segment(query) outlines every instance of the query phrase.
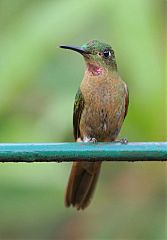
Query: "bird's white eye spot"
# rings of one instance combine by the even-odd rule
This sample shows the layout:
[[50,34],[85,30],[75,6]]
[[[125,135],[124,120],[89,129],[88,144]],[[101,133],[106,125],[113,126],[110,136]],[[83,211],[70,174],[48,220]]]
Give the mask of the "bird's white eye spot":
[[107,49],[106,48],[103,52],[103,56],[106,58],[109,58],[111,56],[111,52]]

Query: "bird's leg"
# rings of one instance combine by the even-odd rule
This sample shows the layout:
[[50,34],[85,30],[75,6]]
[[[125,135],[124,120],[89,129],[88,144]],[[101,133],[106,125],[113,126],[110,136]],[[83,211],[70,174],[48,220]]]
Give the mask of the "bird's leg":
[[126,138],[120,138],[122,139],[114,140],[115,143],[128,144],[128,139]]

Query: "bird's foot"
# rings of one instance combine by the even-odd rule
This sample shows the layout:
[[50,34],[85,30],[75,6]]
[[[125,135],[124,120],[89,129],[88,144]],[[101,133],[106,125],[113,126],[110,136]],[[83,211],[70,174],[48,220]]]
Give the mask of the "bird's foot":
[[128,144],[128,139],[126,138],[121,138],[123,139],[116,140],[113,142],[124,144]]
[[89,137],[84,137],[83,140],[83,142],[86,142],[97,143],[97,142],[96,138],[89,138],[91,137],[87,138]]
[[97,143],[97,139],[95,138],[91,138],[89,141],[89,142],[96,143]]

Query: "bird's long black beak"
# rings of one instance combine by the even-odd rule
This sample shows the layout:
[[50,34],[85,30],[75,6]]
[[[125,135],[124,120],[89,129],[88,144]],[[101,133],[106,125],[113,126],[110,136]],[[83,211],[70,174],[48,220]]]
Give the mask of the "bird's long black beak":
[[60,48],[69,49],[75,51],[81,54],[90,54],[90,53],[81,47],[73,46],[61,45],[59,46]]

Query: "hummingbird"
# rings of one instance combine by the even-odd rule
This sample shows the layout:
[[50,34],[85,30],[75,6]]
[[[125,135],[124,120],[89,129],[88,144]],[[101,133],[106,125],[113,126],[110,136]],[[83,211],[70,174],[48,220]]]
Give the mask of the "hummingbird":
[[[112,48],[109,44],[103,43],[97,40],[92,40],[80,47],[67,45],[60,45],[61,48],[72,50],[81,54],[85,60],[86,66],[84,76],[75,98],[73,114],[73,129],[74,137],[76,142],[109,142],[118,141],[117,138],[128,110],[129,99],[128,88],[126,84],[119,75],[117,69],[117,65],[114,52]],[[101,167],[101,162],[88,162],[84,161],[82,162],[73,162],[71,172],[69,178],[65,195],[65,204],[67,207],[74,206],[77,210],[84,209],[89,205],[91,199],[97,182]],[[126,143],[126,139],[121,139],[122,143]]]

